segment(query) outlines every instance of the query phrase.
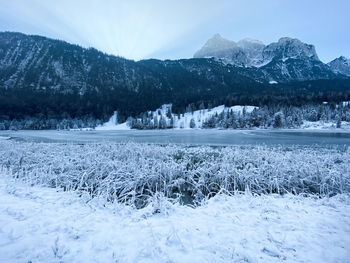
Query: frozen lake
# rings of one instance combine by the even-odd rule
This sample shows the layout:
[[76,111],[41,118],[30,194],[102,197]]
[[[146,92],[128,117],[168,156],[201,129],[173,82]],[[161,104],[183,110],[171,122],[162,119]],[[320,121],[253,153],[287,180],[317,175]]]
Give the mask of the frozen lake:
[[350,145],[350,132],[342,130],[152,130],[142,131],[138,130],[118,131],[64,131],[47,130],[43,131],[0,131],[0,137],[9,137],[14,140],[32,142],[51,142],[94,143],[107,141],[114,142],[126,142],[131,141],[135,142],[164,144],[173,143],[177,144],[200,145],[254,145],[258,144],[277,145]]

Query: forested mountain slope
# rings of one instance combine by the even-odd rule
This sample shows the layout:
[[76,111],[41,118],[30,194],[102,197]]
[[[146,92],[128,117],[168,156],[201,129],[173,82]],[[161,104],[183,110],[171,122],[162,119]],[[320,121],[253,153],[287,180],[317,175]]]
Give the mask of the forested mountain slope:
[[87,49],[61,41],[38,36],[30,36],[19,33],[3,32],[0,36],[0,121],[5,120],[32,118],[39,120],[58,119],[99,119],[105,121],[111,116],[114,110],[118,110],[121,119],[137,115],[148,110],[154,110],[164,103],[173,103],[173,112],[184,112],[187,105],[191,104],[195,107],[203,102],[206,108],[209,104],[213,106],[224,104],[228,106],[239,104],[254,105],[274,103],[291,103],[298,104],[308,101],[320,101],[325,100],[344,101],[349,99],[350,81],[343,76],[334,74],[327,79],[300,82],[292,79],[278,84],[269,84],[270,80],[265,73],[267,65],[260,68],[254,67],[242,67],[226,63],[215,58],[199,58],[163,61],[152,59],[137,62],[119,57],[108,55],[91,48]]

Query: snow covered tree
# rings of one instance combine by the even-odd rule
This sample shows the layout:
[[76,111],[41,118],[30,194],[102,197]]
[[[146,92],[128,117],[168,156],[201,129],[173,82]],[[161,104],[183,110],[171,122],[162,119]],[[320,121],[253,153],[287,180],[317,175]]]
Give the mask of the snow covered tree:
[[158,129],[159,128],[159,124],[157,115],[154,115],[153,118],[153,125],[154,129]]
[[336,128],[341,128],[341,117],[338,115],[336,118]]
[[171,116],[170,121],[169,129],[170,128],[174,128],[174,120],[173,116]]
[[189,104],[186,108],[186,112],[190,112],[193,113],[193,108],[191,104]]
[[161,115],[159,122],[159,129],[166,129],[167,128],[167,124],[165,118],[162,116]]
[[12,120],[10,125],[9,130],[18,130],[22,128],[19,122],[15,119],[13,120]]
[[277,112],[274,116],[274,125],[273,123],[274,128],[282,128],[284,124],[284,114],[281,112]]
[[202,127],[205,128],[215,128],[216,124],[216,121],[214,116],[212,116],[206,120],[203,124]]
[[192,128],[192,129],[196,127],[195,120],[192,118],[190,121],[190,128]]
[[167,110],[167,114],[166,115],[168,119],[169,117],[169,120],[172,116],[171,108],[169,107]]

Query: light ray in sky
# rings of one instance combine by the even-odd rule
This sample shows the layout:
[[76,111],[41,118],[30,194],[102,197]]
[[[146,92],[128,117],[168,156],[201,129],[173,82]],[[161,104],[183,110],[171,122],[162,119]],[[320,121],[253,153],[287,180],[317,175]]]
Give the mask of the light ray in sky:
[[93,47],[107,53],[138,60],[151,57],[164,59],[185,58],[191,57],[194,53],[212,34],[219,33],[229,39],[236,41],[246,37],[260,40],[267,44],[277,41],[280,37],[288,36],[298,38],[302,41],[315,45],[320,58],[327,62],[341,55],[350,56],[350,27],[348,27],[348,12],[350,5],[349,0],[335,0],[331,1],[317,0],[269,0],[263,1],[251,0],[145,0],[7,0],[0,0],[0,31],[16,31],[31,34],[36,34],[62,40],[87,47]]
[[[145,57],[175,40],[185,33],[193,29],[211,17],[222,8],[211,1],[205,1],[205,9],[200,2],[182,0],[178,1],[138,1],[134,0],[122,1],[105,0],[101,1],[85,1],[81,0],[71,1],[64,0],[58,1],[49,0],[45,1],[34,0],[30,1],[13,0],[4,2],[3,13],[12,19],[26,24],[26,29],[22,30],[31,33],[44,34],[48,36],[87,46],[92,46],[107,53],[124,56],[128,58],[139,59]],[[193,14],[193,10],[197,10],[196,14]]]

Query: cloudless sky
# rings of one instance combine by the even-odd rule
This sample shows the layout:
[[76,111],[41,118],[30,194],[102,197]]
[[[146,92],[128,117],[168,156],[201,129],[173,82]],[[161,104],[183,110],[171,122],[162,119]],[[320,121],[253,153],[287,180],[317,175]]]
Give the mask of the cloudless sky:
[[319,56],[322,61],[327,62],[342,55],[350,58],[350,0],[124,0],[0,0],[0,31],[15,31],[31,34],[35,34],[63,40],[86,47],[93,47],[110,54],[119,55],[130,59],[157,58],[163,59],[190,58],[214,33],[219,33],[225,38],[236,41],[247,37],[260,40],[267,44],[275,42],[281,37],[286,36],[298,38],[304,42],[315,45]]

